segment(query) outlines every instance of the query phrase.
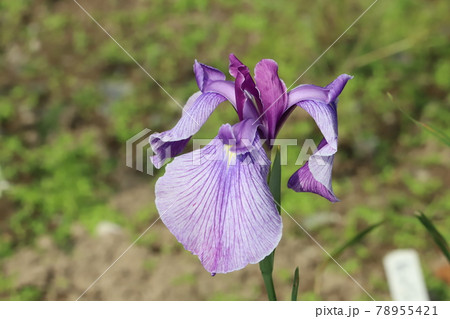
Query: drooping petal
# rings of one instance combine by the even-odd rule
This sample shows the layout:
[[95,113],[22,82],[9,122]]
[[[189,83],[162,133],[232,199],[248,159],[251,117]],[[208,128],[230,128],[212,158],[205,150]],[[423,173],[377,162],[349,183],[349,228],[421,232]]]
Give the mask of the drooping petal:
[[329,90],[328,99],[328,103],[335,101],[338,97],[342,91],[349,80],[353,78],[354,77],[346,74],[342,74],[332,82],[325,87],[325,88]]
[[192,135],[193,135],[199,131],[201,127],[219,104],[225,101],[225,99],[222,95],[215,93],[204,93],[198,92],[191,96],[183,109],[183,113],[181,118],[175,126],[170,130],[160,133],[155,133],[150,136],[149,141],[154,154],[150,159],[156,168],[160,168],[164,163],[166,159],[173,157],[181,153]]
[[315,121],[332,150],[337,151],[338,126],[337,125],[337,98],[342,91],[346,84],[352,77],[348,75],[343,74],[324,88],[311,85],[303,85],[296,88],[289,92],[288,106],[293,106],[298,105],[310,114]]
[[204,87],[208,85],[210,82],[219,81],[224,81],[226,80],[226,76],[219,70],[210,66],[200,63],[196,60],[195,59],[194,66],[194,71],[199,89],[203,92]]
[[228,124],[221,127],[219,135],[209,144],[202,149],[175,158],[173,162],[167,165],[165,175],[158,180],[155,188],[157,208],[163,222],[185,248],[198,256],[205,269],[213,274],[231,272],[242,268],[251,263],[257,263],[273,251],[281,238],[282,224],[267,183],[267,177],[270,163],[256,135],[254,139],[254,148],[249,152],[236,153],[231,151],[231,146],[224,143],[219,136],[231,137],[240,142],[232,127]]
[[165,132],[152,134],[149,139],[154,154],[150,159],[156,168],[160,168],[164,164],[166,159],[173,157],[181,153],[188,142],[191,136],[198,132],[201,127],[206,121],[218,105],[226,100],[230,101],[232,105],[236,108],[236,99],[234,91],[234,83],[230,81],[226,81],[225,75],[220,71],[214,68],[195,61],[194,66],[194,71],[198,86],[201,91],[194,94],[190,97],[183,109],[183,113],[181,118],[174,128]]
[[335,153],[337,150],[338,126],[336,104],[334,103],[326,104],[322,102],[319,102],[311,100],[306,100],[298,103],[299,106],[309,113],[316,123],[329,145],[333,148]]
[[300,85],[288,92],[288,107],[292,106],[302,101],[309,100],[313,100],[327,104],[332,102],[336,100],[342,91],[348,81],[354,77],[346,74],[342,74],[337,78],[329,84],[323,88],[318,86],[308,84]]
[[295,106],[298,102],[306,100],[314,100],[323,102],[328,104],[329,96],[329,90],[318,86],[308,84],[304,84],[296,87],[290,91],[289,90],[288,97],[288,106]]
[[231,81],[226,81],[226,76],[219,70],[207,65],[200,63],[196,60],[194,64],[194,71],[196,78],[197,83],[199,88],[201,92],[205,93],[209,92],[213,93],[217,93],[225,97],[236,109],[236,104],[234,88],[234,83]]
[[332,190],[332,167],[334,159],[334,154],[332,149],[324,138],[319,145],[317,150],[300,169],[295,172],[290,178],[287,186],[297,192],[310,192],[315,193],[327,199],[332,202],[336,202],[339,201]]
[[287,103],[288,99],[284,82],[278,77],[278,65],[274,60],[268,59],[264,59],[257,63],[255,70],[255,77],[256,85],[260,93],[263,106],[263,111],[264,115],[267,120],[268,136],[269,139],[274,139],[277,131],[277,124],[287,107]]

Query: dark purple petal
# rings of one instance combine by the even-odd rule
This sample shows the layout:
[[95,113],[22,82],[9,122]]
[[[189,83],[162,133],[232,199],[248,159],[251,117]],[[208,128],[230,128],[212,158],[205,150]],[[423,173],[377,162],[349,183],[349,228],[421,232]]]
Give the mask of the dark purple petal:
[[257,138],[257,134],[258,124],[253,125],[253,120],[248,119],[240,122],[236,124],[231,127],[229,124],[223,125],[220,129],[218,134],[218,138],[225,144],[231,146],[230,151],[239,154],[250,152],[254,150],[255,146],[262,147],[261,145],[255,143],[255,139]]
[[230,74],[236,78],[235,83],[236,109],[240,120],[249,119],[256,120],[259,116],[258,111],[262,113],[262,104],[259,92],[256,87],[256,85],[252,78],[248,68],[232,54],[230,56]]
[[[318,151],[311,155],[309,159],[304,166],[303,166],[291,176],[288,182],[288,187],[297,192],[310,192],[315,193],[327,199],[332,202],[337,202],[338,200],[333,192],[331,179],[332,173],[332,167],[334,159],[334,155],[333,151],[324,138],[319,145]],[[333,154],[331,155],[320,155],[322,154]]]
[[160,133],[155,133],[150,136],[149,140],[154,154],[151,158],[152,163],[158,168],[160,168],[168,158],[178,155],[184,148],[191,136],[198,132],[201,127],[219,104],[225,101],[225,99],[222,95],[215,93],[204,93],[198,92],[191,96],[183,109],[183,113],[181,118],[175,126],[170,130]]
[[238,73],[238,69],[241,67],[245,67],[245,66],[234,54],[230,54],[229,57],[229,74],[236,78]]
[[281,81],[278,75],[278,66],[275,61],[268,59],[264,59],[257,63],[255,70],[255,77],[256,85],[260,93],[263,107],[263,111],[267,122],[268,136],[269,139],[274,139],[277,131],[277,124],[287,107],[287,102],[288,100],[286,92],[286,87],[282,80]]
[[[187,250],[198,256],[205,269],[211,273],[226,273],[244,268],[249,263],[254,264],[259,262],[273,251],[280,241],[282,232],[282,224],[267,183],[267,177],[270,163],[263,149],[255,146],[254,152],[238,154],[231,151],[217,136],[213,141],[202,149],[175,158],[173,162],[167,165],[165,175],[158,180],[155,187],[156,205],[163,222]],[[221,128],[221,135],[234,136],[233,127],[226,125]],[[254,143],[259,143],[257,136]]]
[[174,157],[181,153],[186,146],[190,139],[190,138],[174,141],[169,141],[165,142],[160,138],[156,135],[152,135],[150,139],[150,143],[153,151],[155,155],[151,156],[150,159],[153,165],[158,169],[162,167],[165,163],[166,159]]

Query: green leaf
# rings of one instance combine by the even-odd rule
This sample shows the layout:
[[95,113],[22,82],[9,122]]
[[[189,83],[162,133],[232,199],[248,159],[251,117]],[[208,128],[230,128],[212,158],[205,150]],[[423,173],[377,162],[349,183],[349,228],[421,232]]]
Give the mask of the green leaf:
[[297,301],[298,290],[299,286],[299,269],[297,266],[294,273],[294,276],[292,290],[291,297],[291,301]]
[[[439,129],[428,124],[423,123],[417,120],[412,117],[402,109],[399,106],[398,109],[409,119],[413,122],[433,135],[437,138],[442,142],[448,146],[450,146],[450,137],[445,133]],[[393,98],[391,94],[387,93],[388,96],[391,101],[393,101]]]
[[281,169],[280,148],[278,147],[275,152],[275,154],[272,165],[269,178],[269,187],[276,203],[277,203],[278,209],[279,213],[281,209],[280,204],[281,206]]
[[277,299],[276,295],[272,276],[274,260],[275,250],[272,253],[265,257],[259,264],[261,273],[262,273],[263,278],[267,293],[269,301],[276,301]]
[[[280,154],[280,150],[281,149],[277,148],[270,173],[269,180],[269,187],[274,199],[278,205],[278,210],[280,213],[281,195],[281,175]],[[269,301],[277,301],[274,285],[272,276],[273,270],[274,259],[275,249],[271,254],[264,258],[259,264],[268,296]]]
[[346,249],[358,243],[367,235],[372,231],[385,222],[384,219],[383,221],[373,224],[364,229],[358,233],[349,240],[336,249],[331,253],[329,258],[328,258],[317,268],[315,278],[314,290],[317,295],[320,289],[321,281],[321,275],[327,266],[333,259],[337,259]]
[[[383,221],[382,221],[375,224],[369,226],[360,232],[358,233],[353,237],[335,250],[333,252],[331,255],[336,259],[337,258],[348,248],[358,243],[368,234],[373,230],[385,222]],[[332,259],[330,258],[329,257],[328,262]]]
[[445,239],[436,228],[430,219],[429,219],[421,212],[417,212],[415,215],[430,234],[435,242],[442,252],[448,261],[450,262],[450,253],[448,244]]

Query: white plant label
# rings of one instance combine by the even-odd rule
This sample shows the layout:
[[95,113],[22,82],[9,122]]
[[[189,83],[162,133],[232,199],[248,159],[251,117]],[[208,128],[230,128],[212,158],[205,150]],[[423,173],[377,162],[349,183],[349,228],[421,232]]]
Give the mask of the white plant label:
[[419,257],[416,251],[412,249],[405,249],[403,250],[396,250],[391,252],[384,257],[383,262],[388,281],[391,296],[393,301],[428,301],[429,299],[428,293],[425,284],[423,274],[421,269]]

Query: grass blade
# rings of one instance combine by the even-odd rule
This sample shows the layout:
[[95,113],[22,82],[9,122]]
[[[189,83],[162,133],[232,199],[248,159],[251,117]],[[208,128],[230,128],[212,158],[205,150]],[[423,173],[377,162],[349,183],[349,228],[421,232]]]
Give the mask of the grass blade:
[[445,239],[436,228],[431,220],[427,217],[421,212],[417,212],[415,215],[426,229],[432,237],[436,244],[440,249],[450,264],[450,253],[448,244]]
[[321,275],[333,258],[336,259],[348,248],[360,242],[365,236],[385,222],[384,219],[383,221],[373,224],[364,229],[342,245],[336,249],[331,253],[332,258],[328,258],[317,268],[315,276],[314,291],[317,294],[319,294],[321,283]]
[[299,284],[299,269],[297,266],[294,273],[294,276],[292,290],[291,297],[291,301],[297,301],[298,292]]
[[[357,234],[349,240],[339,247],[331,254],[335,259],[339,257],[346,249],[358,243],[368,234],[373,230],[385,222],[383,221],[382,221],[375,224],[369,226]],[[331,259],[327,260],[330,261]]]
[[[427,131],[433,135],[437,138],[442,142],[448,146],[450,146],[450,137],[445,133],[441,130],[427,124],[421,122],[415,119],[409,115],[409,114],[399,107],[397,108],[409,119],[413,122]],[[393,102],[393,98],[391,94],[387,93],[388,97]]]

